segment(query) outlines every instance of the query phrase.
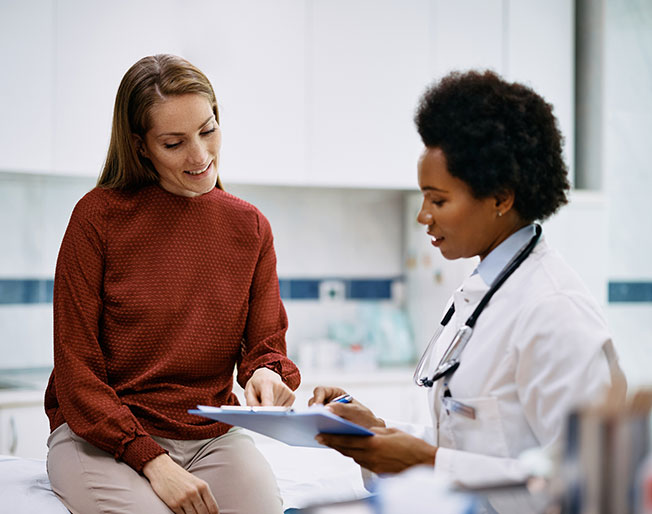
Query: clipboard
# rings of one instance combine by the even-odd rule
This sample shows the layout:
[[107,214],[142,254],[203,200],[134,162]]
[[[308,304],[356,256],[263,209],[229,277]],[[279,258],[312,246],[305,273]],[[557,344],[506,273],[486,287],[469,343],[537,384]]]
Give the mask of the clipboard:
[[363,427],[348,421],[334,414],[323,406],[314,406],[301,410],[295,410],[284,407],[257,407],[235,406],[212,407],[199,405],[196,409],[189,409],[189,413],[217,420],[232,425],[239,426],[275,439],[293,446],[326,448],[313,438],[319,433],[350,435],[371,436],[375,434]]

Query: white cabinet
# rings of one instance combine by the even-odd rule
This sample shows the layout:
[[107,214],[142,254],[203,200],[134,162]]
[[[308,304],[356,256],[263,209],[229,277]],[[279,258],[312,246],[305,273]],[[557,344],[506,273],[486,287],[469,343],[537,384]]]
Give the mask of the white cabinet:
[[507,53],[505,74],[508,79],[525,83],[530,86],[554,106],[554,112],[558,119],[561,131],[565,139],[565,158],[570,167],[572,177],[574,158],[574,70],[575,66],[574,51],[574,2],[566,0],[520,0],[509,2],[505,36],[507,40],[506,49]]
[[289,0],[273,2],[259,0],[245,3],[207,0],[188,3],[177,0],[150,2],[90,2],[83,0],[59,0],[57,7],[57,47],[56,66],[59,79],[55,91],[55,137],[54,170],[58,173],[98,176],[109,144],[113,104],[120,80],[129,67],[143,56],[161,53],[182,55],[205,72],[213,84],[219,104],[223,136],[221,172],[226,182],[281,184],[302,182],[305,165],[305,83],[303,43],[305,39],[304,3]]
[[43,408],[43,393],[34,391],[17,391],[13,392],[3,392],[0,396],[0,454],[29,458],[35,458],[44,459],[47,455],[47,439],[49,435],[49,424]]
[[306,37],[306,2],[295,0],[251,0],[243,2],[205,0],[192,3],[192,10],[185,1],[179,11],[185,14],[185,22],[182,26],[183,42],[181,54],[205,72],[213,84],[218,101],[223,140],[220,167],[221,176],[225,182],[284,185],[305,183],[306,153],[306,59],[304,44]]
[[173,0],[162,0],[155,3],[121,0],[110,2],[75,0],[58,0],[56,4],[56,84],[54,90],[54,139],[53,172],[98,177],[108,148],[114,100],[121,78],[129,67],[141,57],[155,53],[180,53],[180,31],[175,14],[177,3]]
[[553,103],[566,139],[568,159],[572,162],[573,122],[573,2],[562,0],[325,0],[251,0],[243,3],[224,0],[97,1],[77,0],[29,0],[0,3],[0,37],[3,74],[0,88],[0,169],[98,176],[107,152],[115,94],[124,72],[140,57],[157,53],[175,53],[186,57],[207,73],[213,83],[220,107],[223,136],[221,171],[225,183],[416,189],[416,161],[422,146],[412,120],[418,100],[428,84],[453,69],[492,68],[511,78],[530,83]]
[[437,0],[432,2],[431,43],[434,69],[429,81],[439,78],[451,71],[475,68],[493,70],[502,74],[504,67],[504,51],[505,45],[503,19],[504,15],[503,0]]
[[421,144],[412,120],[418,97],[431,77],[428,63],[430,41],[429,2],[425,0],[402,1],[396,0],[331,0],[313,2],[306,50],[309,62],[308,75],[309,124],[308,129],[309,183],[313,185],[414,188],[416,184],[416,164]]
[[53,93],[55,72],[54,67],[54,0],[20,0],[0,3],[0,55],[2,66],[0,73],[0,171],[21,171],[34,172],[51,170],[52,161],[53,139]]

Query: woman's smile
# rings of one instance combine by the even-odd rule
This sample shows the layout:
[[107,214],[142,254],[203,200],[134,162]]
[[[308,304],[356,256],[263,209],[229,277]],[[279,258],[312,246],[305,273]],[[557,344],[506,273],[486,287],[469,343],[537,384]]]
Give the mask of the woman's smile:
[[192,176],[198,176],[204,173],[209,170],[209,168],[212,164],[213,161],[211,161],[203,168],[196,171],[191,171],[187,170],[183,172],[187,174],[188,174]]

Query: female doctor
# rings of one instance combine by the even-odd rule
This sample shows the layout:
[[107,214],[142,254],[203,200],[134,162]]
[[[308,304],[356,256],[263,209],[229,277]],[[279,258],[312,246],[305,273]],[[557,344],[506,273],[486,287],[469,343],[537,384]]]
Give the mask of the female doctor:
[[[415,375],[416,382],[430,388],[429,399],[433,427],[424,432],[395,424],[391,427],[359,402],[329,404],[332,412],[375,431],[374,437],[319,435],[317,440],[356,460],[362,467],[378,473],[396,473],[415,465],[433,465],[435,474],[467,486],[521,481],[527,476],[517,457],[526,449],[551,446],[560,440],[567,414],[575,407],[600,400],[608,390],[615,388],[616,398],[623,399],[626,386],[605,321],[598,306],[574,271],[547,244],[536,221],[545,220],[567,202],[568,180],[561,148],[562,139],[551,106],[527,86],[507,82],[492,72],[453,73],[425,92],[414,119],[425,147],[418,163],[418,182],[424,198],[418,218],[437,249],[448,259],[480,257],[479,266],[453,294],[441,325]],[[345,392],[336,387],[316,387],[311,403],[327,403]]]

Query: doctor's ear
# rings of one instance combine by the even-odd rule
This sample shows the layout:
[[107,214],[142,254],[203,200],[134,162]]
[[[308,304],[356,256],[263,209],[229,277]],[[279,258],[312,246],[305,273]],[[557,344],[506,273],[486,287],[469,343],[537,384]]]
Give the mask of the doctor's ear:
[[144,158],[149,158],[149,153],[142,137],[136,134],[132,134],[131,137],[136,150],[139,156],[146,157]]
[[494,196],[495,200],[495,205],[497,216],[501,217],[509,211],[513,207],[515,196],[514,191],[510,190],[506,190],[495,194]]

